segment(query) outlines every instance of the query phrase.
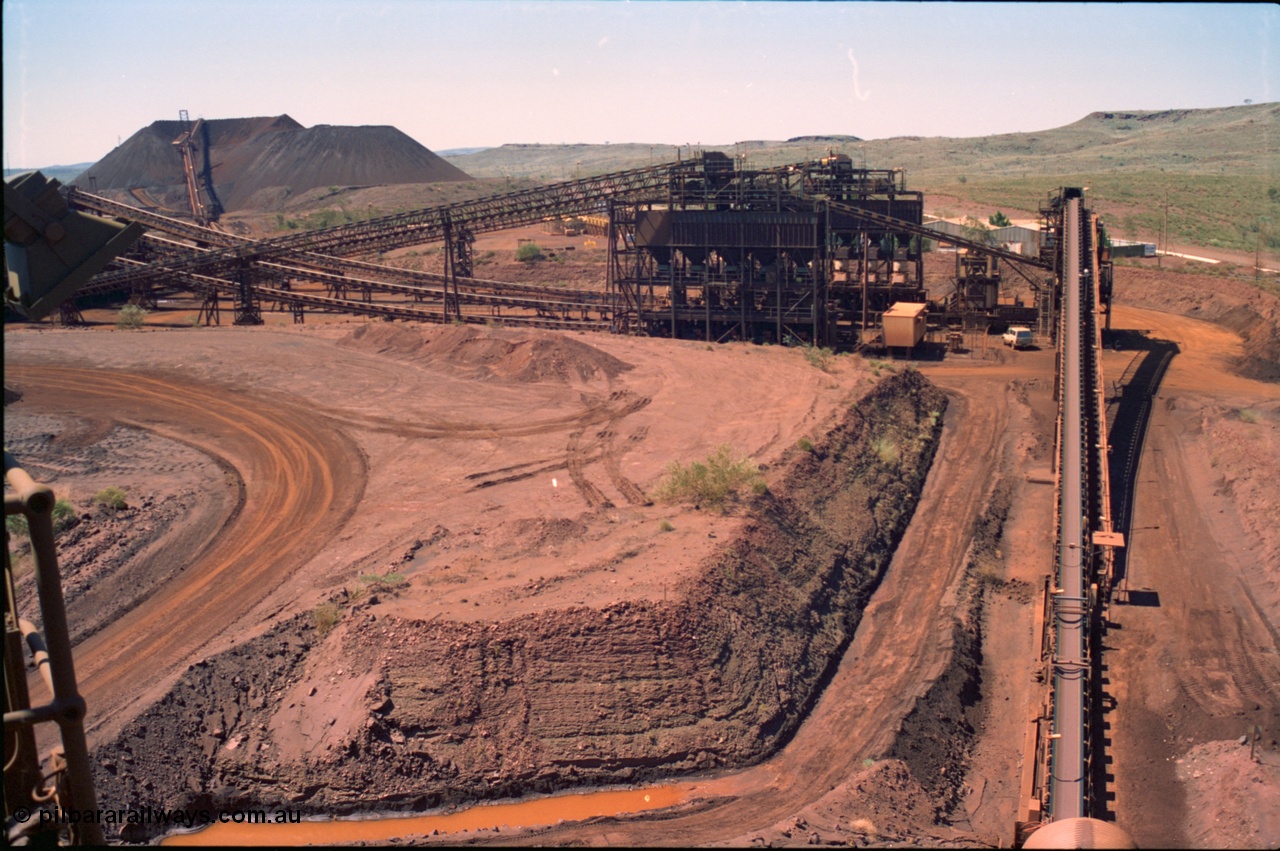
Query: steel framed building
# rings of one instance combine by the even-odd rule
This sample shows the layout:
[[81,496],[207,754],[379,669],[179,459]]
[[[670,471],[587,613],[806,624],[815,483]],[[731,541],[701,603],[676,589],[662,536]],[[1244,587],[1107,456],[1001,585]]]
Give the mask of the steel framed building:
[[840,154],[802,165],[768,170],[747,170],[725,154],[703,153],[703,169],[673,179],[664,197],[633,204],[612,204],[609,213],[609,289],[615,301],[615,330],[714,342],[736,339],[850,349],[867,340],[861,329],[871,327],[895,301],[925,301],[920,236],[858,214],[868,213],[920,228],[923,214],[923,194],[906,190],[902,170],[854,169],[849,158]]

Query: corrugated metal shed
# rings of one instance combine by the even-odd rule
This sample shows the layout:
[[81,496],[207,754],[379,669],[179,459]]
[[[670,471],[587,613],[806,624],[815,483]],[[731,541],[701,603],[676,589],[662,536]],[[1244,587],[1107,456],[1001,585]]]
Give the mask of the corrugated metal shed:
[[1015,242],[1022,243],[1024,247],[1023,254],[1038,254],[1041,233],[1038,228],[1031,228],[1020,226],[1009,226],[994,229],[990,232],[994,241],[1000,244],[1008,242]]
[[[1000,246],[1008,244],[1018,244],[1020,253],[1032,256],[1038,255],[1040,248],[1040,229],[1021,226],[1010,226],[990,229],[987,232],[993,245]],[[964,238],[967,232],[964,225],[944,220],[928,223],[927,227],[942,234]]]
[[963,226],[959,224],[944,220],[927,223],[926,227],[939,233],[954,236],[963,236],[965,230]]

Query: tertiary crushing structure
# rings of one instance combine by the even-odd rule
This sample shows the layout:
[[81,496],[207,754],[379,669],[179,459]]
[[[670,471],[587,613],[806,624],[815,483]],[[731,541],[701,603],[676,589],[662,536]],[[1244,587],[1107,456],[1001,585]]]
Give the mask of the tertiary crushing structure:
[[724,154],[703,153],[704,168],[671,182],[664,196],[611,207],[609,286],[615,298],[614,324],[617,330],[714,342],[734,339],[851,348],[863,340],[862,328],[874,323],[895,301],[924,302],[921,237],[911,231],[922,226],[923,196],[907,189],[901,170],[855,169],[847,156],[838,155],[782,168],[751,170]]

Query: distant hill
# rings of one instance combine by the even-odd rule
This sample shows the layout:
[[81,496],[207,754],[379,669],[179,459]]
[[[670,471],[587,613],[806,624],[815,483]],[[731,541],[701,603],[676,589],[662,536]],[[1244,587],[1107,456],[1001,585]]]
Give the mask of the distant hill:
[[[1280,104],[1272,103],[1219,108],[1152,111],[1123,110],[1095,112],[1069,125],[1049,130],[968,138],[907,136],[859,141],[856,136],[798,136],[786,141],[752,141],[701,147],[705,150],[747,155],[749,165],[768,166],[796,162],[831,151],[847,154],[873,168],[896,167],[906,169],[909,178],[943,178],[948,175],[1025,175],[1147,170],[1204,174],[1274,174],[1280,158]],[[547,180],[633,168],[676,158],[677,149],[686,157],[690,149],[661,143],[596,145],[507,145],[448,159],[478,177],[530,177]]]
[[858,137],[847,135],[809,135],[795,137],[788,139],[788,143],[814,144],[835,143],[855,143],[865,141]]
[[[1062,185],[1091,186],[1093,200],[1120,238],[1151,240],[1162,234],[1176,243],[1251,252],[1280,251],[1280,153],[1280,104],[1270,103],[1206,109],[1096,111],[1066,126],[1047,130],[969,138],[905,136],[861,141],[852,135],[797,136],[785,141],[753,140],[700,148],[744,158],[748,167],[760,168],[809,160],[831,152],[848,154],[856,164],[874,168],[902,168],[908,188],[925,191],[943,210],[957,201],[1034,218],[1048,191]],[[505,145],[449,160],[477,177],[556,181],[640,167],[691,155],[699,149],[660,143],[600,145]]]
[[441,150],[436,152],[439,156],[444,157],[462,156],[477,153],[489,149],[489,146],[478,146],[476,147],[469,147],[446,149]]
[[[226,212],[255,207],[255,196],[300,193],[321,186],[368,186],[470,180],[470,176],[395,128],[388,126],[345,127],[325,125],[305,128],[287,115],[268,117],[208,120],[201,122],[196,144],[197,170],[210,176],[217,202]],[[186,192],[181,153],[172,143],[187,129],[180,121],[157,121],[140,130],[98,162],[83,171],[73,180],[83,188],[102,192],[130,192],[139,201],[139,189],[158,206],[181,210],[186,208]]]
[[43,166],[28,168],[14,168],[4,170],[5,178],[30,171],[40,171],[46,178],[55,179],[64,184],[70,183],[78,175],[91,165],[91,163],[78,163],[80,164]]

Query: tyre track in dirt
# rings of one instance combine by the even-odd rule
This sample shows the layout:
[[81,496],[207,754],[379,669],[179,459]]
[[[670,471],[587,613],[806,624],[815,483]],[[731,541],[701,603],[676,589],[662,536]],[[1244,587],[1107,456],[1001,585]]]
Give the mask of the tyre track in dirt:
[[687,798],[693,808],[646,817],[552,828],[517,837],[504,833],[500,842],[515,844],[607,844],[694,846],[720,842],[766,828],[798,812],[859,772],[864,760],[885,758],[904,719],[949,663],[956,592],[982,497],[1000,462],[1009,419],[1004,376],[992,375],[992,380],[949,385],[944,370],[929,375],[950,396],[942,440],[917,511],[832,680],[790,743],[776,756],[753,768],[689,782]]
[[416,421],[371,415],[353,415],[349,411],[321,406],[314,406],[310,409],[338,423],[354,426],[360,429],[410,438],[484,440],[505,437],[535,436],[552,433],[576,426],[584,428],[593,424],[622,419],[650,404],[650,398],[632,394],[628,391],[615,391],[606,399],[584,397],[585,408],[574,413],[537,420],[509,424],[454,421]]
[[[617,426],[626,417],[651,403],[650,397],[633,397],[626,391],[616,391],[610,395],[607,405],[611,411],[619,402],[623,403],[605,422],[605,426],[584,441],[586,430],[599,421],[585,417],[581,427],[570,433],[566,450],[566,463],[571,479],[590,508],[608,509],[616,506],[586,475],[586,467],[592,463],[602,462],[609,480],[629,504],[641,506],[652,504],[638,486],[622,473],[618,450],[615,444]],[[640,432],[641,440],[647,430]]]
[[[601,434],[603,460],[606,472],[613,484],[630,504],[638,506],[653,505],[652,500],[630,479],[622,472],[619,451],[615,445],[617,433],[616,426],[619,420],[612,420]],[[630,442],[639,443],[647,433],[647,426],[632,436]]]
[[585,468],[593,459],[593,441],[588,440],[586,444],[582,443],[585,427],[574,430],[569,436],[566,451],[566,463],[571,480],[590,509],[612,509],[615,505],[604,494],[586,475]]
[[[494,435],[518,436],[562,430],[571,421],[579,426],[569,433],[564,456],[560,458],[548,458],[467,474],[465,480],[475,482],[471,489],[480,489],[522,480],[563,469],[569,473],[570,479],[591,510],[615,508],[614,502],[587,476],[586,467],[602,462],[609,479],[627,502],[633,505],[648,505],[652,503],[639,487],[622,473],[618,449],[615,444],[617,425],[625,418],[647,406],[651,401],[650,397],[633,395],[628,391],[615,391],[604,401],[589,401],[585,410],[574,420],[568,421],[564,418],[512,427],[492,426]],[[587,431],[602,422],[604,427],[588,438]],[[634,440],[639,441],[647,432],[647,427],[642,427]],[[450,435],[438,434],[434,437],[445,437]]]
[[267,402],[236,392],[160,375],[55,366],[9,366],[5,367],[6,381],[22,388],[25,403],[37,410],[78,416],[86,412],[178,439],[234,466],[245,484],[243,504],[210,545],[187,565],[173,565],[174,578],[143,603],[75,648],[75,662],[81,690],[88,704],[88,725],[95,738],[110,735],[206,648],[266,598],[289,575],[307,563],[340,528],[361,497],[365,479],[364,461],[354,443],[315,414],[278,400]]

